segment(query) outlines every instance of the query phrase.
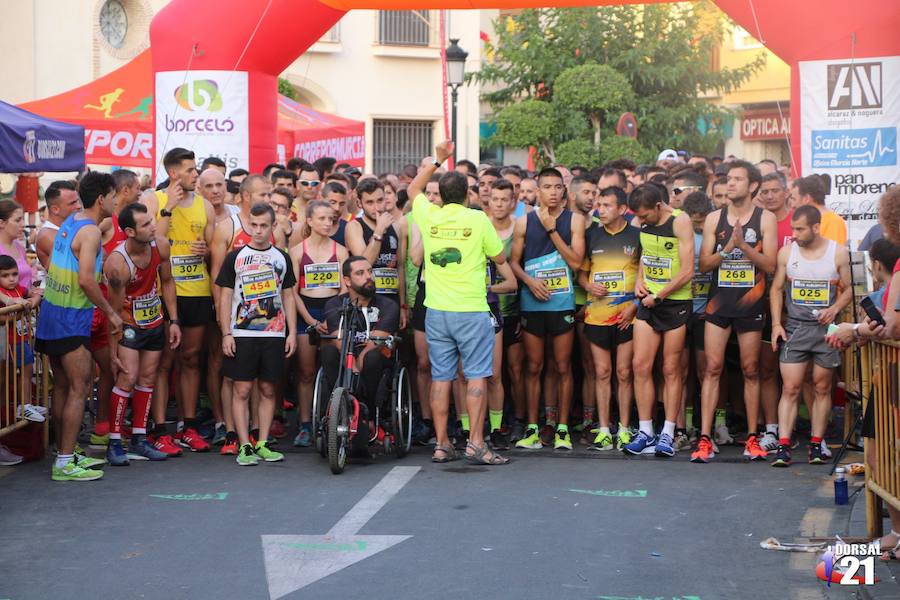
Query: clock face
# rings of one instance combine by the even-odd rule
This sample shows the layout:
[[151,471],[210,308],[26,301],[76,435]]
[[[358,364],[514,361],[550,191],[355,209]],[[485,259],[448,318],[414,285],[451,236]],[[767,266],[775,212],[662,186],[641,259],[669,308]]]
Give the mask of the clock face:
[[128,25],[127,15],[125,9],[119,0],[106,0],[100,11],[99,20],[100,29],[106,41],[114,48],[121,48],[124,42],[126,36]]

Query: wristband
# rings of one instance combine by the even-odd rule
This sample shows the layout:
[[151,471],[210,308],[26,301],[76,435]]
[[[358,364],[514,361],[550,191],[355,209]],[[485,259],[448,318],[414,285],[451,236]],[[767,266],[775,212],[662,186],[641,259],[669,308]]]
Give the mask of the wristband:
[[164,208],[162,209],[159,211],[160,217],[171,217],[173,213]]
[[729,259],[731,255],[722,251],[721,251],[718,253],[721,259],[724,260]]
[[556,228],[552,228],[548,230],[546,230],[546,234],[549,236],[557,231]]
[[232,333],[230,332],[223,334],[222,338],[226,337],[230,337],[228,336],[234,337]]
[[432,162],[433,166],[437,167],[435,168],[440,168],[440,167],[442,163],[436,159],[433,159]]
[[384,239],[383,238],[381,235],[375,234],[373,233],[372,238],[379,242],[380,242]]
[[170,324],[175,325],[179,325],[180,327],[180,322],[177,318],[175,319],[170,319]]
[[856,340],[860,340],[861,339],[861,335],[859,332],[861,325],[860,323],[856,323],[853,327],[853,332]]

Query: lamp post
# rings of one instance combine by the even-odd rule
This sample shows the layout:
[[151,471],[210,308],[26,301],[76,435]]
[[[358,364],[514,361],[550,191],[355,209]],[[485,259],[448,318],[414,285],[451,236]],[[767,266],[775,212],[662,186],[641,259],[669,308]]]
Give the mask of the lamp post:
[[451,138],[454,146],[453,155],[453,164],[455,168],[456,160],[457,130],[457,111],[458,89],[464,82],[465,72],[465,62],[469,54],[458,45],[458,38],[450,38],[450,45],[445,52],[447,67],[447,79],[448,85],[451,89],[451,115],[452,123]]

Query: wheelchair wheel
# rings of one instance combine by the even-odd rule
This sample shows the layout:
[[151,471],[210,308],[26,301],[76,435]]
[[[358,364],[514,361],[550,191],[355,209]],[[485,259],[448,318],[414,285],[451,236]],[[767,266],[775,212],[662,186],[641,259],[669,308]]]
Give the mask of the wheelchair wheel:
[[314,438],[314,445],[322,457],[327,457],[328,452],[325,431],[328,406],[326,399],[324,370],[320,367],[317,372],[315,380],[311,414],[312,418],[312,431]]
[[400,367],[394,377],[391,392],[391,412],[394,442],[394,452],[399,459],[403,457],[410,451],[412,439],[411,435],[413,416],[411,387],[406,367]]
[[350,439],[350,418],[349,411],[350,399],[348,391],[344,388],[337,387],[332,393],[329,404],[327,430],[327,454],[330,468],[333,474],[341,474],[346,466]]

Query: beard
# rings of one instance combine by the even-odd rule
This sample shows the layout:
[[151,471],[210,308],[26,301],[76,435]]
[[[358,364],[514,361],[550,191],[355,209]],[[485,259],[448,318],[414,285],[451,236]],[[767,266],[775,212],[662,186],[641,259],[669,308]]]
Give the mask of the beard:
[[374,297],[376,292],[376,289],[374,281],[370,280],[363,285],[359,286],[351,283],[351,288],[358,294],[366,299],[370,299]]

